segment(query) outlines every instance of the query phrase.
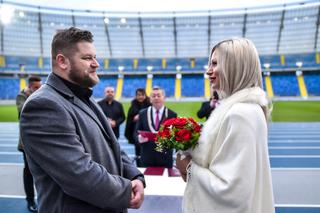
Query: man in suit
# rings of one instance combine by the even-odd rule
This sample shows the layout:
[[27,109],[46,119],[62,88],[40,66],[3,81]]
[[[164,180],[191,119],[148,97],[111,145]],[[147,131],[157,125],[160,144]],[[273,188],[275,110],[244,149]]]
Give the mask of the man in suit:
[[214,97],[210,98],[210,101],[206,101],[202,103],[201,107],[197,113],[197,116],[201,119],[205,117],[206,119],[207,120],[211,114],[212,111],[217,107],[219,99],[218,93],[215,91],[213,92],[213,96]]
[[[34,199],[35,197],[34,187],[34,183],[32,175],[30,171],[26,157],[21,140],[19,136],[18,150],[22,152],[24,161],[23,179],[25,194],[26,192],[27,207],[29,211],[33,212],[37,212],[37,205]],[[28,86],[19,92],[19,93],[16,98],[16,104],[18,112],[18,116],[20,120],[20,117],[21,111],[25,102],[30,95],[41,87],[41,78],[37,76],[30,76],[28,79]]]
[[124,122],[125,118],[124,110],[123,109],[123,105],[119,102],[115,100],[114,99],[115,92],[113,87],[107,86],[104,91],[105,95],[105,98],[98,102],[104,113],[108,119],[112,128],[113,131],[117,139],[119,138],[119,126]]
[[52,72],[43,86],[29,97],[23,108],[20,121],[20,131],[30,169],[34,177],[38,195],[39,213],[86,213],[90,212],[99,213],[114,213],[127,212],[127,208],[139,208],[143,200],[144,194],[144,178],[125,153],[121,151],[110,125],[99,106],[92,97],[92,87],[100,81],[96,72],[99,65],[96,59],[96,53],[91,32],[72,27],[71,28],[59,31],[54,37],[52,43]]
[[[164,106],[165,98],[165,94],[164,90],[159,87],[154,87],[150,95],[150,100],[152,105],[145,109],[140,111],[139,115],[139,119],[137,125],[137,131],[146,131],[150,132],[155,133],[159,130],[160,125],[165,119],[177,117],[177,114],[173,111]],[[141,167],[161,167],[172,168],[173,164],[173,151],[169,149],[166,153],[162,153],[155,151],[156,145],[154,141],[149,141],[148,138],[144,138],[142,135],[138,135],[138,139],[141,145]]]

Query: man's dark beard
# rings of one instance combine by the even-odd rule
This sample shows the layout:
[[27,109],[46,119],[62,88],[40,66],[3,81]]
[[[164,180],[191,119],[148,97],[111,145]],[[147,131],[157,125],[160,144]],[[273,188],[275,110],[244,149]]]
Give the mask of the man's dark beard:
[[80,71],[73,69],[74,66],[71,65],[71,69],[68,77],[70,77],[68,78],[77,84],[84,88],[91,88],[97,84],[98,82],[93,81],[89,76],[85,76],[84,78],[81,77],[78,72]]

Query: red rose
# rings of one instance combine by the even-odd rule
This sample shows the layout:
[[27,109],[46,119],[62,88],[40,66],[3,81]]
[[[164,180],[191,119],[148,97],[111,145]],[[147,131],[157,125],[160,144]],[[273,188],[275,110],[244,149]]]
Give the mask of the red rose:
[[187,119],[185,118],[178,118],[174,120],[173,125],[177,128],[183,128],[187,123]]
[[188,120],[194,125],[192,126],[200,125],[192,118],[188,118]]
[[183,129],[181,130],[180,130],[176,133],[175,138],[177,141],[182,141],[182,140],[186,141],[190,140],[190,139],[192,135],[190,131]]
[[158,133],[158,135],[162,138],[168,138],[170,135],[170,130],[167,128],[164,129],[164,130]]
[[173,125],[175,118],[170,118],[172,119],[166,119],[163,123],[162,125],[166,127],[172,125]]
[[197,124],[194,129],[195,131],[199,133],[201,130],[201,126]]

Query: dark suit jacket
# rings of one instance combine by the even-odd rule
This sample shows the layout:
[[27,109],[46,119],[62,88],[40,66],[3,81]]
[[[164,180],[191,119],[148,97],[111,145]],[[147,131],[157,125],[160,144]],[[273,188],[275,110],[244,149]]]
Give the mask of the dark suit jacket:
[[211,113],[215,108],[212,108],[210,105],[210,101],[206,101],[202,103],[201,107],[197,113],[197,115],[200,119],[204,117],[207,119],[209,118],[207,117],[209,117]]
[[[18,117],[20,120],[21,111],[26,100],[27,100],[28,96],[28,94],[26,93],[24,89],[20,91],[16,98],[16,104],[18,112]],[[23,144],[22,144],[20,136],[19,137],[19,141],[17,149],[22,152],[23,152]]]
[[46,84],[29,97],[24,106],[20,120],[20,130],[30,169],[34,177],[38,195],[39,213],[105,213],[126,212],[131,196],[131,181],[138,176],[144,178],[125,153],[121,151],[112,130],[103,113],[92,97],[90,103],[97,113],[94,113],[91,108],[75,96],[69,89],[57,76],[50,74]]
[[[172,168],[173,164],[173,158],[172,156],[173,152],[172,150],[168,150],[164,153],[162,153],[155,151],[156,145],[154,141],[148,141],[150,142],[142,143],[141,146],[141,163],[143,167],[161,167]],[[137,125],[137,130],[147,131],[151,131],[150,126],[150,124],[152,128],[156,130],[153,122],[152,113],[152,106],[140,111],[139,115],[139,119]],[[165,107],[160,123],[161,123],[168,118],[172,118],[177,117],[177,114],[173,111]],[[165,112],[165,111],[167,110],[167,116]],[[148,120],[150,121],[152,122],[148,122]]]
[[147,97],[144,102],[141,103],[139,102],[135,99],[131,102],[131,105],[128,111],[127,121],[126,123],[125,132],[125,136],[128,140],[129,143],[134,144],[136,143],[135,138],[136,140],[136,131],[135,133],[136,125],[137,121],[134,121],[134,117],[139,114],[140,110],[141,110],[150,106],[151,104],[148,97]]
[[119,126],[124,122],[125,118],[125,116],[122,104],[119,102],[115,100],[114,99],[110,105],[108,105],[106,99],[104,99],[98,102],[98,103],[102,109],[106,117],[113,119],[116,123],[116,126],[113,128],[112,129],[117,139],[118,137],[119,139]]

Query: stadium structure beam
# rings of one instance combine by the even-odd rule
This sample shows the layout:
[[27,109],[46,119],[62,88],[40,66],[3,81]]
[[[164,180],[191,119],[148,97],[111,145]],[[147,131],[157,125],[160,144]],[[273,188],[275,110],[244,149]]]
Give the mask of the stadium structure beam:
[[[243,26],[242,32],[242,36],[244,39],[246,35],[246,31],[247,17],[247,13],[246,11],[244,15]],[[244,10],[247,11],[247,9]]]
[[[2,21],[0,21],[0,27],[1,41],[1,53],[0,54],[4,54],[4,40],[3,35],[4,37],[3,29],[4,29]],[[3,0],[0,1],[1,5],[3,4]]]
[[140,16],[138,19],[139,27],[139,31],[141,42],[142,52],[142,56],[145,57],[145,51],[144,42],[144,38],[142,26],[142,20]]
[[103,17],[102,17],[105,29],[105,32],[108,43],[108,47],[110,55],[111,58],[113,54],[112,52],[112,48],[111,43],[110,36],[108,28],[108,23],[107,23],[104,21],[105,17],[104,15]]
[[318,49],[317,48],[318,38],[319,31],[320,19],[320,5],[318,8],[318,13],[316,25],[315,39],[314,42],[314,50]]
[[3,39],[4,36],[3,29],[3,25],[0,20],[0,27],[1,41],[1,54],[4,54],[4,37]]
[[43,35],[42,20],[42,16],[40,11],[40,7],[39,6],[38,19],[38,26],[39,36],[40,42],[39,40],[40,44],[40,51],[42,57],[43,55]]
[[211,17],[209,14],[208,19],[208,56],[210,54],[211,48]]
[[76,25],[75,16],[74,17],[74,12],[75,11],[71,10],[72,16],[71,15],[72,20],[72,24],[75,28]]
[[174,40],[175,54],[176,58],[178,56],[178,52],[177,41],[177,37],[176,22],[176,18],[174,15],[173,20],[173,26]]
[[[279,52],[280,46],[282,33],[284,26],[284,24],[285,10],[284,8],[282,12],[281,19],[279,29],[278,37],[277,42],[277,46],[276,50],[278,54]],[[285,4],[284,7],[285,9]]]

